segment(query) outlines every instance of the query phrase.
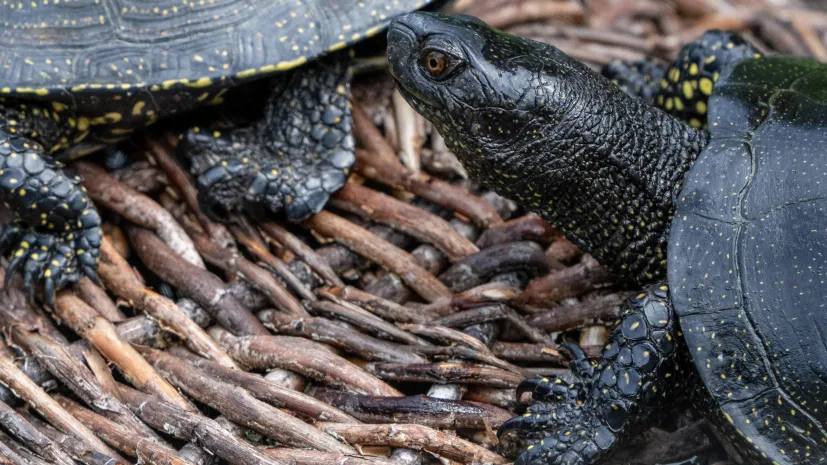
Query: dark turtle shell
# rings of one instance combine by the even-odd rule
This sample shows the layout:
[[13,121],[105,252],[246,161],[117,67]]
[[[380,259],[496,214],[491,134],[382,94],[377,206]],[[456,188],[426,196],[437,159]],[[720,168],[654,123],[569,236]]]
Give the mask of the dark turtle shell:
[[760,463],[808,465],[822,462],[827,456],[827,205],[827,65],[808,59],[788,57],[772,57],[741,62],[720,75],[709,104],[710,143],[692,167],[678,201],[668,251],[668,275],[674,305],[695,365],[724,422],[730,424],[729,434],[745,437],[753,449],[743,452],[760,458]]
[[394,16],[427,5],[431,0],[402,1],[398,0],[152,0],[7,0],[0,7],[0,93],[37,98],[54,98],[53,94],[66,94],[145,88],[155,91],[177,87],[202,88],[231,85],[237,81],[294,68],[325,53],[344,48],[352,43],[381,31]]

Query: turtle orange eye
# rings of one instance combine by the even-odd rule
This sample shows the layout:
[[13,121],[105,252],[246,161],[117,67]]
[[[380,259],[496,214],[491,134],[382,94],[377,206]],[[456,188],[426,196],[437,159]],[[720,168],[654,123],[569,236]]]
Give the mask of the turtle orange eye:
[[448,67],[448,56],[440,52],[433,51],[424,56],[424,66],[429,73],[433,76],[436,77],[442,74]]

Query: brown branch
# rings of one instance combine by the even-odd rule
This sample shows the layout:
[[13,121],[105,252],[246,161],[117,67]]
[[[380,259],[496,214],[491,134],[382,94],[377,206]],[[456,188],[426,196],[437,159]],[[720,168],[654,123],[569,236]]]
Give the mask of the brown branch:
[[204,264],[191,240],[169,212],[147,196],[128,188],[96,165],[85,161],[80,161],[73,164],[73,168],[84,178],[83,183],[95,204],[112,210],[129,221],[155,232],[168,246],[172,250],[189,263],[197,267],[204,268]]
[[74,461],[67,457],[66,452],[58,445],[44,435],[23,417],[4,402],[0,402],[0,426],[18,441],[31,450],[36,451],[39,456],[51,461],[56,465],[75,465]]
[[39,413],[53,425],[64,433],[74,435],[77,441],[82,443],[89,449],[114,458],[121,458],[118,454],[103,443],[89,430],[75,418],[67,412],[40,387],[29,378],[9,359],[5,356],[0,356],[0,381],[14,392],[22,399],[30,405],[36,408]]
[[85,408],[65,397],[56,394],[55,399],[69,412],[109,444],[131,456],[141,458],[143,463],[151,465],[194,465],[179,457],[176,451],[170,447],[147,439],[141,434],[120,424],[114,422]]
[[193,266],[172,252],[159,238],[149,231],[141,228],[129,228],[128,232],[136,251],[140,258],[152,271],[198,303],[216,319],[220,325],[235,334],[269,334],[266,329],[247,308],[227,292],[225,283],[209,271]]
[[478,254],[471,255],[456,263],[440,275],[440,280],[450,287],[453,292],[461,292],[485,283],[495,275],[516,271],[526,272],[530,277],[542,275],[548,272],[548,264],[543,250],[537,243],[524,241],[507,243],[493,246],[482,250]]
[[133,385],[141,389],[157,394],[166,400],[186,409],[193,409],[189,402],[179,394],[177,390],[170,385],[154,371],[150,365],[125,341],[119,336],[115,327],[91,308],[69,291],[61,291],[56,298],[56,314],[64,323],[85,339],[111,362],[115,364]]
[[285,465],[399,465],[398,462],[373,457],[352,455],[343,455],[334,453],[302,449],[282,448],[268,448],[261,450],[266,454],[281,461]]
[[476,246],[454,230],[447,221],[427,211],[355,183],[349,182],[331,198],[331,205],[354,214],[358,215],[364,219],[386,224],[423,242],[432,244],[446,255],[453,262],[480,250]]
[[215,379],[206,372],[164,352],[147,348],[139,348],[149,362],[168,379],[191,397],[215,409],[228,419],[238,424],[259,432],[281,443],[338,453],[354,453],[354,449],[323,435],[307,424],[256,398],[244,389]]
[[412,423],[439,429],[479,429],[496,428],[512,417],[513,413],[488,405],[472,402],[438,399],[425,396],[391,397],[374,397],[315,387],[310,391],[313,396],[350,414],[367,423]]
[[322,345],[305,339],[287,336],[259,336],[235,337],[225,331],[212,330],[212,334],[238,362],[252,369],[282,368],[292,371],[327,385],[372,395],[401,396],[397,390],[371,375],[352,363],[332,353]]
[[382,379],[388,380],[412,382],[426,382],[442,384],[448,383],[463,384],[476,384],[502,388],[515,388],[527,377],[513,372],[481,365],[453,363],[415,364],[381,363],[368,363],[365,368],[370,372]]
[[327,404],[320,402],[314,398],[302,392],[286,388],[259,375],[238,370],[230,369],[196,356],[180,346],[173,346],[169,352],[173,355],[202,370],[214,379],[242,387],[258,399],[269,403],[277,407],[287,409],[312,419],[335,422],[350,423],[359,422],[356,419]]
[[255,288],[265,295],[270,303],[285,312],[297,315],[308,315],[300,303],[283,285],[277,281],[271,273],[247,259],[235,249],[221,247],[204,234],[191,231],[190,234],[198,250],[206,261],[228,273],[231,273],[253,284]]
[[308,227],[320,235],[331,238],[368,259],[394,272],[424,299],[428,301],[432,301],[439,297],[450,295],[450,290],[432,275],[417,265],[412,257],[406,252],[379,238],[367,230],[331,213],[324,211],[313,216],[304,222]]
[[551,302],[558,302],[566,298],[580,296],[592,290],[608,286],[613,282],[613,278],[608,271],[589,256],[585,256],[583,260],[577,265],[560,270],[530,282],[526,289],[516,301],[515,304],[520,307],[548,307]]
[[236,366],[233,361],[214,340],[210,337],[173,302],[165,297],[145,287],[139,280],[127,262],[111,245],[105,238],[101,248],[101,260],[99,268],[99,274],[109,290],[119,297],[129,302],[130,306],[140,309],[163,325],[165,329],[174,333],[184,341],[195,352],[230,367]]
[[344,349],[357,355],[364,360],[409,363],[424,363],[426,359],[414,353],[407,347],[378,339],[346,327],[338,325],[325,318],[304,317],[299,319],[270,310],[265,310],[258,314],[259,318],[268,328],[285,335],[302,337]]
[[340,437],[348,442],[357,444],[402,447],[428,451],[453,461],[464,463],[483,463],[504,464],[508,462],[505,458],[463,439],[424,426],[404,424],[372,425],[348,425],[328,423],[322,423],[317,426],[327,433]]
[[29,332],[19,327],[12,327],[11,332],[11,339],[26,352],[32,354],[38,362],[67,387],[84,402],[112,420],[141,433],[150,440],[161,442],[160,438],[149,428],[139,420],[132,413],[119,399],[103,389],[98,383],[93,374],[68,353],[65,346],[58,344],[43,336]]
[[577,329],[591,324],[614,321],[618,315],[621,306],[627,299],[627,294],[609,294],[604,296],[582,301],[574,305],[568,306],[558,306],[548,311],[530,316],[526,319],[527,323],[533,327],[543,331],[552,332]]
[[403,306],[389,300],[384,299],[350,286],[342,287],[330,287],[317,289],[318,294],[341,305],[345,302],[353,304],[358,306],[381,318],[399,323],[424,323],[430,320],[428,317],[412,309]]
[[247,223],[242,226],[232,226],[231,230],[238,242],[244,245],[247,250],[286,283],[289,288],[298,295],[301,300],[315,301],[316,298],[309,286],[305,285],[290,269],[282,260],[270,253],[266,245],[260,241],[254,231]]
[[535,215],[526,215],[491,227],[483,232],[476,241],[476,246],[483,249],[496,245],[510,242],[525,241],[534,241],[546,246],[550,245],[557,238],[561,236],[549,223]]
[[469,335],[457,330],[443,326],[427,323],[429,324],[408,324],[400,325],[400,328],[412,333],[433,339],[448,344],[461,344],[478,351],[485,353],[489,352],[488,348],[484,343]]
[[122,385],[121,394],[125,401],[141,419],[155,428],[166,432],[177,438],[190,441],[232,464],[239,465],[285,465],[282,463],[264,454],[253,446],[226,430],[216,421],[188,411],[183,410],[172,404],[163,401],[157,397],[148,395]]
[[[117,323],[126,319],[126,316],[115,305],[103,289],[94,283],[88,278],[83,278],[75,284],[74,289],[80,298],[105,318],[113,323]],[[104,238],[104,244],[108,240]]]
[[228,247],[233,243],[232,236],[224,225],[214,222],[208,218],[201,209],[197,198],[198,192],[191,177],[172,154],[172,150],[161,138],[153,137],[146,137],[144,141],[154,159],[166,175],[171,183],[181,193],[184,200],[200,224],[212,240],[224,247]]
[[557,364],[561,364],[565,359],[553,346],[542,344],[534,344],[515,342],[510,342],[496,341],[491,346],[491,351],[497,356],[506,360],[536,362],[549,362]]
[[260,223],[260,227],[268,236],[289,250],[310,267],[313,271],[330,284],[338,286],[343,286],[344,284],[327,262],[306,244],[277,223],[272,222]]
[[467,191],[421,173],[414,173],[403,166],[396,157],[392,148],[359,105],[353,105],[354,136],[359,144],[368,150],[357,149],[356,154],[357,158],[356,169],[362,176],[377,182],[396,188],[401,187],[418,196],[470,218],[475,224],[485,227],[502,222],[502,219],[490,203],[471,194]]
[[412,345],[429,345],[428,343],[407,332],[356,306],[346,303],[342,305],[326,301],[316,301],[311,306],[315,314],[320,314],[328,318],[339,319],[347,322],[359,328],[368,333],[376,336],[380,338]]

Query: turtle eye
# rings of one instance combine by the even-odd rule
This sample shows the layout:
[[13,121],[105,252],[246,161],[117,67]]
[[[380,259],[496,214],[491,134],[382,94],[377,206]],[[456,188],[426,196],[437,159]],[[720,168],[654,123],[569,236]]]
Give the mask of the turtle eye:
[[423,65],[424,67],[432,77],[439,77],[449,68],[450,60],[448,55],[437,51],[430,51],[423,57]]

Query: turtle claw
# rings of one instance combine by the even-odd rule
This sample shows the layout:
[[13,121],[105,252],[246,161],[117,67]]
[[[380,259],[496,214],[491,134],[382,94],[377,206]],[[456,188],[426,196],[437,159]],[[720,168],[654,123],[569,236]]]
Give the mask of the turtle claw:
[[16,272],[20,271],[23,277],[23,290],[30,302],[34,302],[38,287],[42,288],[44,301],[50,308],[54,308],[55,294],[58,289],[76,282],[85,275],[97,283],[100,283],[96,273],[100,244],[102,236],[99,227],[78,230],[58,236],[30,230],[24,233],[20,225],[14,225],[9,228],[17,228],[18,232],[7,233],[8,228],[0,237],[0,244],[4,241],[12,244],[14,239],[20,237],[6,271],[4,287],[9,290],[11,281]]

